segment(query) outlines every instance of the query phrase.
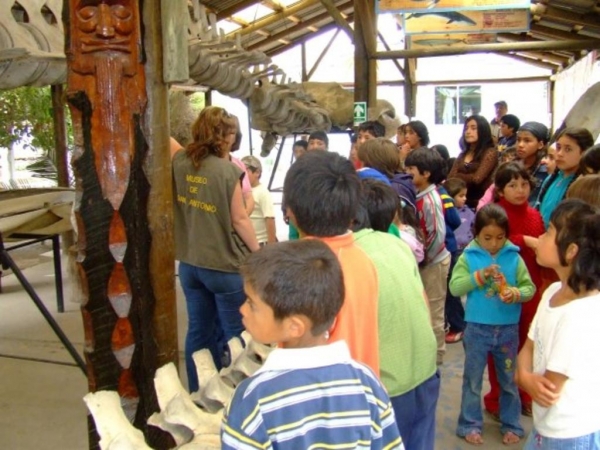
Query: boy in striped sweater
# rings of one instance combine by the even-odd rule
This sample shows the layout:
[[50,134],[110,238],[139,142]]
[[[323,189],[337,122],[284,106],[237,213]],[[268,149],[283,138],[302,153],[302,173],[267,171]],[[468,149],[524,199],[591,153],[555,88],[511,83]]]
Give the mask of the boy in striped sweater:
[[413,176],[413,183],[417,191],[417,214],[425,239],[426,252],[424,261],[420,269],[421,276],[429,302],[433,329],[436,336],[437,346],[437,364],[442,365],[445,352],[445,304],[447,289],[447,279],[451,260],[451,256],[445,245],[446,231],[443,203],[435,186],[442,181],[445,171],[445,162],[437,152],[424,148],[415,150],[408,155],[405,161],[406,172]]
[[335,255],[326,244],[314,238],[268,245],[249,257],[241,270],[247,299],[241,310],[245,327],[256,341],[269,344],[278,343],[279,347],[270,354],[261,369],[238,385],[233,398],[224,416],[221,436],[223,449],[294,449],[325,448],[404,449],[388,395],[371,370],[351,359],[347,345],[342,340],[327,345],[329,330],[344,301],[344,286],[342,270]]

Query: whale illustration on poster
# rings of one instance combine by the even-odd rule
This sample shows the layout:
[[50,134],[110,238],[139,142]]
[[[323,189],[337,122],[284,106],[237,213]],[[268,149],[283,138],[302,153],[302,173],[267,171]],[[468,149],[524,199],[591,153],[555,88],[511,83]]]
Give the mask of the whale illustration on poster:
[[440,11],[434,9],[403,13],[403,28],[406,35],[422,34],[457,33],[477,34],[484,33],[513,32],[529,31],[530,14],[528,9],[517,9],[470,11]]
[[449,11],[506,9],[529,8],[532,3],[528,0],[379,0],[377,4],[377,9],[379,13],[397,13],[412,12],[425,9],[434,9],[438,11]]

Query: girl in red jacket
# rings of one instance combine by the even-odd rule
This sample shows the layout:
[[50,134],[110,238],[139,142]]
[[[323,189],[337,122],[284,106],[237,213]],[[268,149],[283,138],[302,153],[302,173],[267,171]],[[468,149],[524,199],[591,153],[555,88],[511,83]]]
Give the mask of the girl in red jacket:
[[[510,229],[508,239],[520,248],[520,254],[526,265],[532,280],[536,287],[536,293],[530,301],[523,303],[519,325],[519,351],[526,340],[529,328],[537,309],[542,293],[541,269],[536,260],[536,255],[533,249],[525,245],[525,236],[537,238],[546,231],[539,211],[529,205],[528,200],[531,190],[535,185],[535,181],[521,162],[509,162],[500,166],[495,175],[495,201],[504,208],[509,219]],[[496,417],[499,413],[499,386],[491,356],[488,356],[488,368],[491,391],[483,397],[486,410]],[[520,391],[523,414],[528,416],[532,415],[532,399],[525,391]]]

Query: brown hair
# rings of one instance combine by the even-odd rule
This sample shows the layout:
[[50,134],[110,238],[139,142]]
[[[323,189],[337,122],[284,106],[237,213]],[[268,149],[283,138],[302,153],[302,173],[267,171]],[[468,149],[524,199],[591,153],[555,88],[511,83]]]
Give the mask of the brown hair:
[[467,189],[467,185],[465,181],[459,178],[448,178],[443,184],[443,186],[452,198],[456,197],[463,189],[465,190]]
[[572,184],[567,191],[566,198],[573,199],[580,199],[597,208],[600,208],[600,175],[596,174],[594,175],[588,175],[577,178]]
[[367,167],[375,169],[383,174],[390,180],[396,172],[400,170],[401,164],[397,146],[390,139],[381,138],[371,139],[365,142],[358,147],[358,159]]
[[202,110],[193,124],[191,132],[193,141],[186,147],[186,154],[192,161],[195,167],[199,168],[203,159],[212,154],[218,157],[223,157],[227,137],[231,132],[235,133],[237,128],[235,120],[229,115],[225,109],[219,107],[209,106]]

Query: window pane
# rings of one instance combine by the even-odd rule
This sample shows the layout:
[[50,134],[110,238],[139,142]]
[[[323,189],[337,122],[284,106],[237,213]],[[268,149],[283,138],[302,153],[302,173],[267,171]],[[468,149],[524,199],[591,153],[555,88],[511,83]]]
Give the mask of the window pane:
[[466,118],[472,115],[480,114],[481,110],[481,86],[461,86],[459,89],[459,94],[460,124],[464,123]]
[[441,86],[435,88],[435,124],[457,124],[457,100],[458,88],[454,86]]

